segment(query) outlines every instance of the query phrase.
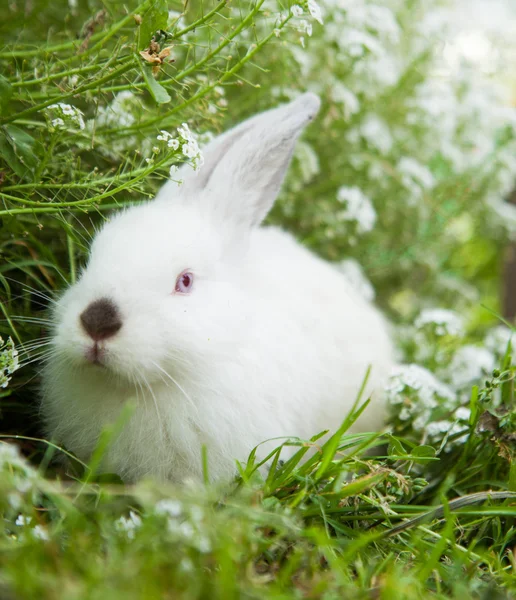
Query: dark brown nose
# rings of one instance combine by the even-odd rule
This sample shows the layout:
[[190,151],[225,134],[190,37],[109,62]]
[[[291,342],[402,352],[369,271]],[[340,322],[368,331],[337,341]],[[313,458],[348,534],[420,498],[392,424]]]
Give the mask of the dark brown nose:
[[91,303],[83,312],[80,316],[80,320],[83,327],[90,337],[97,342],[111,337],[117,333],[123,325],[116,305],[110,300],[106,298],[102,298]]

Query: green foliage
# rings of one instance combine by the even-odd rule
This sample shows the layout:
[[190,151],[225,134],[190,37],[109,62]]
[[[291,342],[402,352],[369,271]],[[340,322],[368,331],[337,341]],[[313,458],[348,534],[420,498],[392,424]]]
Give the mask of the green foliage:
[[[129,487],[105,479],[93,484],[88,467],[82,480],[60,482],[46,478],[21,458],[12,445],[0,444],[0,488],[4,565],[0,577],[5,593],[24,598],[94,598],[98,597],[153,598],[249,597],[254,598],[316,597],[446,598],[489,597],[497,590],[515,591],[512,572],[516,491],[474,492],[480,487],[504,488],[508,465],[485,434],[469,429],[471,442],[441,463],[427,449],[393,435],[347,434],[344,426],[319,448],[316,435],[311,441],[292,440],[279,446],[271,455],[279,457],[285,445],[299,446],[299,451],[285,463],[274,459],[268,472],[262,470],[252,454],[234,483],[220,488],[191,483],[180,488],[148,482]],[[429,482],[417,475],[419,465],[435,461]]]
[[[30,5],[10,3],[0,23],[0,305],[4,319],[0,324],[0,404],[3,438],[16,439],[30,463],[9,444],[0,442],[0,596],[27,598],[232,598],[419,598],[510,597],[514,595],[515,495],[516,489],[514,376],[509,327],[495,326],[499,309],[500,255],[516,229],[514,211],[505,201],[516,176],[516,119],[493,82],[467,65],[456,69],[443,64],[438,42],[447,18],[440,0],[325,1],[320,19],[317,3],[267,0],[82,2],[38,0]],[[56,293],[76,279],[93,232],[115,208],[153,196],[181,161],[200,167],[203,142],[241,119],[308,89],[318,92],[324,101],[321,114],[297,148],[289,179],[269,220],[292,230],[308,247],[336,263],[350,283],[378,302],[394,322],[404,365],[393,374],[387,390],[391,418],[388,432],[351,435],[347,430],[362,408],[357,406],[330,439],[288,440],[269,455],[267,468],[253,452],[233,483],[220,488],[190,484],[180,489],[147,481],[131,488],[96,471],[115,428],[105,432],[89,466],[39,437],[35,408],[37,401],[37,365],[49,352],[47,309]],[[65,471],[52,465],[52,458],[65,454],[76,468]],[[285,445],[297,448],[291,459],[281,460]],[[206,480],[209,476],[209,451],[203,451]]]

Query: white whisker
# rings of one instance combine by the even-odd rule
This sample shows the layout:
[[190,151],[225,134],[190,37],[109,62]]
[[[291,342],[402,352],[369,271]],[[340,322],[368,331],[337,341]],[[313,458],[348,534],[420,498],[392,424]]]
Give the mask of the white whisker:
[[173,382],[178,389],[182,392],[184,396],[189,402],[192,407],[198,414],[198,408],[190,397],[186,392],[182,386],[178,383],[176,379],[172,377],[169,373],[157,364],[156,362],[152,361],[152,364],[158,369]]

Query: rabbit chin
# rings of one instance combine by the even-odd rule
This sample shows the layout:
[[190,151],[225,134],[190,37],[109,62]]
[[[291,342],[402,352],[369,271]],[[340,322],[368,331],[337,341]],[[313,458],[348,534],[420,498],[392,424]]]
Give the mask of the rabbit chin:
[[141,384],[147,385],[158,383],[163,380],[162,369],[159,359],[148,361],[142,356],[135,357],[133,353],[118,347],[118,344],[111,342],[103,342],[83,341],[79,343],[58,346],[58,354],[61,358],[61,368],[70,368],[70,370],[77,370],[84,376],[102,380],[116,387],[132,388]]

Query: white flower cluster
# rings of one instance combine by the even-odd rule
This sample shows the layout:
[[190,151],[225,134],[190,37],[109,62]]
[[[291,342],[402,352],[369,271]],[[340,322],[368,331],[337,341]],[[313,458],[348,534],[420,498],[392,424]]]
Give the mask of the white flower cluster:
[[[467,435],[467,431],[465,428],[465,424],[461,424],[456,421],[444,420],[439,420],[437,421],[432,421],[427,424],[425,428],[425,433],[429,440],[436,442],[440,440],[445,436],[454,436],[462,433],[463,435],[459,438],[462,439]],[[446,450],[451,450],[451,443],[447,443]],[[455,439],[455,443],[459,440]]]
[[416,329],[430,328],[435,335],[440,336],[444,336],[448,335],[452,336],[461,337],[464,335],[464,320],[460,315],[453,311],[445,309],[424,309],[415,321],[415,325]]
[[115,521],[115,529],[126,536],[128,540],[133,540],[135,537],[136,531],[141,527],[142,521],[139,515],[132,511],[130,511],[128,517],[122,516]]
[[[311,17],[322,25],[323,25],[323,21],[321,9],[315,0],[308,0],[307,7]],[[300,19],[298,26],[299,33],[305,34],[311,37],[313,32],[313,28],[311,23],[305,19]],[[298,4],[291,6],[290,11],[293,17],[298,18],[302,17],[304,14],[304,9]],[[304,48],[304,37],[301,37],[301,44]],[[279,37],[279,31],[275,30],[276,36]]]
[[357,58],[369,54],[377,58],[386,55],[386,43],[396,44],[399,40],[400,29],[393,12],[389,7],[370,2],[366,0],[347,0],[344,4],[338,0],[330,0],[326,3],[333,18],[331,23],[327,24],[328,36],[331,40],[336,42],[340,50],[343,54]]
[[347,140],[353,144],[359,145],[361,140],[365,141],[368,146],[375,149],[382,155],[388,155],[393,146],[394,140],[390,128],[384,120],[376,115],[372,114],[368,114],[363,117],[362,122],[357,127],[350,130],[347,135]]
[[61,103],[53,104],[47,107],[47,111],[54,117],[51,121],[51,128],[55,130],[60,129],[65,129],[69,126],[73,127],[78,127],[82,130],[85,129],[85,124],[82,111],[71,105],[59,102]]
[[491,375],[496,366],[495,356],[486,348],[472,345],[465,345],[456,352],[448,368],[449,378],[452,385],[457,389],[465,388],[468,393],[472,385],[480,383],[484,377]]
[[12,510],[19,511],[23,504],[23,497],[34,489],[34,485],[37,481],[38,477],[38,473],[20,453],[16,445],[0,442],[0,478],[5,485],[9,485],[11,489],[6,495],[6,499]]
[[456,401],[456,396],[452,389],[437,379],[430,371],[416,364],[400,365],[393,369],[386,388],[387,401],[396,412],[398,419],[402,421],[412,421],[413,428],[417,431],[423,431],[432,419],[433,411],[438,407],[447,410],[453,409]]
[[158,141],[166,142],[168,147],[174,149],[172,150],[177,150],[179,147],[179,141],[178,139],[173,137],[171,133],[170,133],[165,130],[161,130],[160,134],[156,137]]
[[509,342],[513,343],[514,333],[507,327],[502,324],[491,329],[487,334],[484,340],[484,346],[496,356],[500,358],[504,356],[507,350]]
[[322,25],[324,24],[322,16],[321,8],[320,7],[315,0],[308,0],[307,5],[309,12],[312,17],[313,18]]
[[[47,530],[42,526],[38,524],[31,528],[29,528],[32,521],[32,517],[27,517],[19,513],[15,521],[15,526],[26,529],[30,533],[33,538],[43,541],[47,541],[50,539]],[[18,536],[18,539],[23,540],[24,538],[23,534]]]
[[372,230],[376,221],[376,213],[371,201],[359,188],[342,186],[338,189],[337,196],[338,201],[346,205],[345,209],[339,213],[339,217],[343,220],[356,222],[357,232],[360,234],[366,233]]
[[199,552],[206,553],[211,551],[211,542],[203,532],[205,528],[205,521],[204,511],[198,506],[189,504],[188,509],[178,500],[170,499],[165,499],[158,502],[155,507],[155,514],[164,516],[167,520],[167,529],[171,535],[180,539],[195,547]]
[[[516,209],[504,200],[516,180],[516,113],[507,90],[487,76],[469,56],[479,54],[486,45],[497,50],[492,55],[501,56],[504,49],[461,31],[465,24],[457,19],[456,0],[443,6],[438,0],[418,3],[418,22],[410,31],[401,27],[403,9],[397,0],[325,0],[324,29],[314,29],[309,52],[292,46],[292,54],[307,88],[328,95],[341,107],[341,113],[331,110],[331,130],[341,128],[349,146],[345,151],[350,165],[365,172],[359,174],[377,187],[384,186],[389,177],[396,180],[405,193],[398,193],[408,205],[422,210],[432,198],[429,194],[452,170],[456,175],[483,168],[493,173],[488,180],[492,193],[484,212],[516,239]],[[419,83],[412,84],[408,77],[402,89],[397,90],[397,84],[422,60]],[[290,8],[296,19],[306,15],[305,4],[300,2]],[[500,132],[513,137],[505,144],[499,144]],[[366,194],[373,195],[368,185],[360,184]],[[450,67],[450,50],[457,56]],[[491,70],[506,68],[498,63]],[[449,168],[437,168],[445,161]],[[509,36],[504,36],[503,43],[507,46]],[[354,120],[351,127],[347,126],[351,116]],[[476,210],[482,206],[476,200]],[[401,95],[396,101],[394,93]]]
[[[463,442],[468,432],[467,427],[469,422],[471,411],[465,407],[459,407],[454,412],[450,419],[441,419],[433,421],[429,421],[424,428],[424,434],[427,440],[436,443],[441,442],[445,436],[449,437],[444,451],[449,451],[455,444]],[[454,438],[451,441],[449,438]]]
[[[182,153],[188,160],[195,171],[201,168],[204,163],[204,158],[200,149],[197,141],[190,129],[187,123],[183,123],[177,130],[178,138],[174,137],[169,131],[161,130],[160,134],[157,137],[157,141],[166,142],[168,147],[174,150],[181,148]],[[171,177],[175,172],[177,167],[173,166],[171,170]]]
[[18,352],[10,336],[6,342],[0,337],[0,388],[6,388],[10,380],[12,375],[19,367],[19,359]]
[[435,178],[429,169],[413,158],[409,157],[403,157],[398,163],[398,171],[401,175],[403,185],[411,192],[411,198],[418,199],[423,191],[432,189],[435,184]]
[[[102,134],[102,129],[122,129],[134,126],[143,112],[143,104],[139,97],[129,90],[119,92],[107,105],[99,105],[95,117],[87,121],[86,126],[88,131],[92,134]],[[150,149],[150,140],[146,139],[142,141],[135,135],[111,136],[108,144],[98,144],[98,150],[110,158],[120,159],[120,155],[124,155],[138,144],[138,151],[144,154]]]
[[95,127],[123,128],[129,127],[137,121],[135,115],[141,108],[141,102],[133,92],[126,90],[118,93],[108,105],[104,106],[99,106],[95,120]]

